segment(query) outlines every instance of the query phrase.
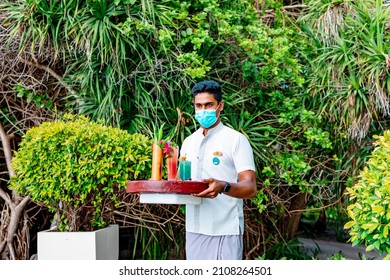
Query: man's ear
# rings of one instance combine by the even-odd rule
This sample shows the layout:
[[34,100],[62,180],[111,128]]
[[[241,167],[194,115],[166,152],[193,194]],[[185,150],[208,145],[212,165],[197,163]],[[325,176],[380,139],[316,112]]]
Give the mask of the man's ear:
[[220,103],[220,111],[223,111],[224,107],[224,103],[223,99]]

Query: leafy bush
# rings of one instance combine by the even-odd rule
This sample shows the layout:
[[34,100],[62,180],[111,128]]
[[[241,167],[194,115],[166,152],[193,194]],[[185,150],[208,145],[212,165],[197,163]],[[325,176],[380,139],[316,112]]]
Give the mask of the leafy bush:
[[296,238],[283,242],[279,242],[272,245],[269,249],[265,251],[263,255],[255,258],[257,260],[307,260],[312,259],[307,253],[301,242]]
[[125,131],[93,122],[84,117],[67,116],[68,120],[61,120],[53,122],[46,122],[27,131],[13,160],[12,166],[16,174],[11,180],[11,187],[24,195],[30,195],[32,200],[47,206],[50,211],[57,214],[60,230],[76,231],[97,229],[106,225],[115,209],[119,204],[118,198],[120,193],[125,187],[128,180],[150,178],[151,140],[140,134],[130,134]]
[[366,164],[364,168],[360,173],[358,182],[350,188],[346,188],[352,202],[347,208],[349,217],[353,219],[345,224],[345,228],[350,228],[349,232],[351,236],[350,240],[354,246],[364,243],[368,246],[367,251],[377,249],[380,253],[385,252],[390,255],[390,240],[389,236],[390,218],[390,164],[390,131],[385,131],[383,136],[374,136],[378,139],[375,143],[375,148]]

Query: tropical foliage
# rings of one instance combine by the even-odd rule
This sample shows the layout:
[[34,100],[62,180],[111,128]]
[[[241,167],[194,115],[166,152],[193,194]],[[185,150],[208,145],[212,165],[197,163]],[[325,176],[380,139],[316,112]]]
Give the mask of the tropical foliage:
[[[0,61],[0,80],[4,83],[0,89],[3,94],[0,121],[6,128],[7,135],[14,135],[15,149],[23,134],[31,127],[69,112],[100,120],[106,125],[153,137],[155,127],[164,127],[163,134],[179,145],[197,126],[193,116],[191,85],[204,78],[216,80],[223,85],[225,105],[223,122],[246,135],[254,148],[259,189],[256,198],[246,203],[245,257],[251,259],[261,256],[282,258],[279,242],[297,236],[302,215],[327,218],[344,217],[348,201],[344,196],[344,190],[355,182],[358,173],[372,150],[372,136],[388,128],[389,68],[389,7],[378,0],[356,1],[345,0],[259,1],[245,0],[241,1],[209,0],[192,1],[162,0],[94,0],[84,1],[4,0],[0,5]],[[136,206],[135,198],[126,196],[128,203],[119,205],[115,218],[125,227],[133,228],[143,258],[168,258],[166,248],[175,248],[175,256],[182,256],[183,213],[180,208],[146,207]]]
[[325,0],[321,1],[310,1],[308,6],[309,12],[301,18],[302,22],[310,27],[308,34],[316,45],[316,50],[312,59],[312,66],[313,74],[310,79],[310,90],[313,97],[311,101],[326,115],[328,119],[336,123],[340,132],[346,131],[349,137],[353,139],[361,140],[366,136],[374,122],[389,116],[389,99],[390,81],[389,77],[390,61],[389,9],[382,6],[382,1],[340,1]]
[[389,227],[390,227],[390,211],[389,207],[390,201],[390,168],[388,164],[390,159],[390,131],[386,130],[383,136],[376,136],[375,148],[365,166],[359,175],[359,181],[353,186],[347,189],[347,193],[353,202],[347,207],[349,216],[351,220],[344,225],[348,229],[351,236],[350,240],[354,246],[364,243],[367,247],[368,251],[375,249],[382,253],[384,252],[390,255]]
[[71,118],[52,122],[44,122],[40,126],[29,129],[21,141],[20,146],[13,159],[12,165],[15,175],[11,179],[10,188],[16,190],[23,195],[29,195],[33,201],[48,207],[49,211],[55,213],[59,231],[78,231],[99,229],[107,225],[112,217],[114,209],[121,203],[118,199],[120,193],[124,191],[127,181],[135,179],[144,179],[149,178],[151,153],[150,148],[151,140],[140,134],[130,134],[117,128],[108,127],[90,121],[84,117],[76,119],[72,116],[67,116]]

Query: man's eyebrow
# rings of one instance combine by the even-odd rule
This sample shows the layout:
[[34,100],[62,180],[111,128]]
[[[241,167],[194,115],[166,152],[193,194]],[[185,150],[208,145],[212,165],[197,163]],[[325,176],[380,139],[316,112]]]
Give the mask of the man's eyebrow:
[[207,102],[203,103],[199,102],[196,102],[195,105],[208,105],[212,104],[213,106],[214,102]]

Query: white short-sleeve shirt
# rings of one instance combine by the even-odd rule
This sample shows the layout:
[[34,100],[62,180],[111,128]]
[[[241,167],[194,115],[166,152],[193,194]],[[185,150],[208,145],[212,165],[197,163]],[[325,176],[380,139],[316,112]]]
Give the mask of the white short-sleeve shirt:
[[[206,136],[203,135],[203,129],[202,127],[184,140],[180,153],[181,156],[186,156],[186,160],[191,161],[191,172],[192,180],[199,181],[202,179],[213,178],[230,182],[238,182],[238,173],[248,170],[255,171],[255,167],[252,149],[247,138],[242,134],[220,123],[216,127],[209,130]],[[202,198],[202,203],[198,205],[186,204],[186,231],[195,233],[199,233],[209,235],[235,235],[242,234],[244,230],[243,201],[244,200],[221,194],[214,199]]]

